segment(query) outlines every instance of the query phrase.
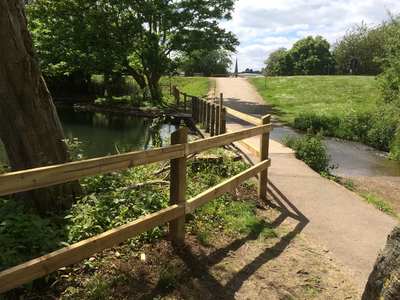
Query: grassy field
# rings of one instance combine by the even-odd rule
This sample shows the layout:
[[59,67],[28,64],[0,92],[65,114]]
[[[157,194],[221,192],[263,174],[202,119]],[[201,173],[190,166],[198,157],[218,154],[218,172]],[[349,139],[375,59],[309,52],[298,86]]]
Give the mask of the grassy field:
[[272,109],[272,113],[282,122],[286,124],[291,125],[298,114],[304,112],[320,114],[325,113],[332,115],[339,115],[352,111],[366,111],[375,109],[375,104],[379,94],[374,77],[370,76],[295,76],[291,77],[271,77],[267,79],[267,89],[264,85],[264,78],[253,78],[249,80],[258,90],[267,103]]
[[[190,77],[171,77],[171,85],[177,85],[182,92],[191,95],[199,97],[205,97],[212,88],[213,80],[204,77],[200,78]],[[169,85],[169,77],[162,77],[160,81],[160,85]]]

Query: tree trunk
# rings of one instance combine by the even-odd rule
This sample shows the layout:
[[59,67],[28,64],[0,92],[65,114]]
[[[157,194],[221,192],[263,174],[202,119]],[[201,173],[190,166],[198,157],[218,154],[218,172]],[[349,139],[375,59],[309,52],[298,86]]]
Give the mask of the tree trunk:
[[134,69],[130,66],[128,61],[124,61],[123,64],[126,68],[129,75],[131,75],[138,84],[141,89],[143,90],[147,85],[146,81],[143,75],[144,74],[140,74]]
[[388,237],[386,245],[383,250],[379,254],[377,260],[369,277],[361,300],[380,299],[391,300],[400,299],[400,267],[399,263],[400,251],[400,223],[397,224]]
[[[69,161],[68,149],[64,141],[65,137],[50,94],[39,69],[38,58],[30,35],[27,29],[27,23],[25,13],[25,4],[23,0],[0,0],[0,120],[0,137],[4,145],[12,171],[16,171],[63,163]],[[82,191],[78,182],[73,182],[16,194],[18,199],[24,199],[26,210],[44,215],[48,211],[57,208],[64,208],[71,203],[73,197],[80,195]]]

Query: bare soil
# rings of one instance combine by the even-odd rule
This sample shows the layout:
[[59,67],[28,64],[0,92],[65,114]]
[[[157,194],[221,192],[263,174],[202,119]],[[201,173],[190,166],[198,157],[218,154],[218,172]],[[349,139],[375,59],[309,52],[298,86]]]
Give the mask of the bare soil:
[[361,194],[367,195],[372,193],[378,196],[390,205],[396,215],[400,218],[400,177],[357,177],[355,178],[342,178],[341,181],[342,185],[347,179],[353,181],[355,185],[354,188],[354,192]]
[[256,204],[258,216],[271,224],[278,236],[270,238],[261,238],[256,234],[224,234],[224,225],[217,225],[206,243],[196,235],[196,230],[189,223],[186,244],[181,247],[175,247],[165,239],[138,248],[122,245],[106,250],[92,257],[85,263],[79,263],[58,272],[58,281],[54,282],[51,289],[41,290],[36,287],[28,299],[193,299],[359,299],[361,294],[356,288],[350,272],[337,264],[334,257],[328,250],[306,237],[303,233],[299,235],[297,231],[297,222],[289,217],[288,212],[271,199],[266,203],[259,201],[255,190],[247,186],[238,188],[229,194],[231,202],[242,198],[250,199]]

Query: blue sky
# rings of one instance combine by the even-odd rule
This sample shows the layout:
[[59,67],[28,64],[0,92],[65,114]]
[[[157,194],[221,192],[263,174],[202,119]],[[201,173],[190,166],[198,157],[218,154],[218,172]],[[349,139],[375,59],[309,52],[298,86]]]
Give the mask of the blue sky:
[[233,62],[238,57],[239,72],[247,68],[258,70],[264,67],[263,63],[273,51],[280,47],[290,49],[295,42],[303,37],[320,35],[324,37],[331,45],[344,35],[348,29],[352,28],[355,24],[359,24],[363,21],[375,27],[388,18],[387,9],[396,14],[400,13],[400,0],[301,0],[240,0],[236,2],[232,20],[221,22],[220,26],[236,34],[241,44],[237,49],[237,54],[232,57]]

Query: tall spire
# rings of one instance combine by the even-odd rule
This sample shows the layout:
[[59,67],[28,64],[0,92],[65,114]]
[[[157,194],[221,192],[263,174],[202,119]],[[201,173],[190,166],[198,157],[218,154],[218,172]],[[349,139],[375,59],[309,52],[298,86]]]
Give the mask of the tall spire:
[[236,57],[235,71],[235,77],[239,76],[238,75],[238,64],[237,59]]

